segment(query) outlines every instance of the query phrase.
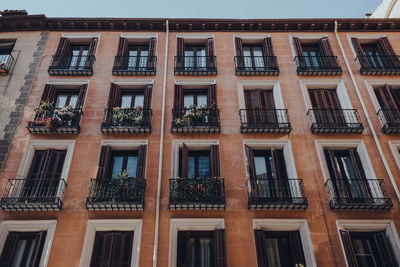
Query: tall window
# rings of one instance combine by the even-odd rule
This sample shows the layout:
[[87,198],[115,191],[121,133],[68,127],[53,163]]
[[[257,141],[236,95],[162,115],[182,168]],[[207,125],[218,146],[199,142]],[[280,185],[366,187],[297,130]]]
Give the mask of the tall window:
[[115,57],[114,66],[113,70],[126,71],[145,71],[153,69],[155,65],[156,38],[150,38],[145,42],[121,37],[119,41],[117,56]]
[[302,44],[303,55],[306,63],[306,66],[310,68],[317,68],[321,66],[322,66],[320,55],[320,50],[318,46],[318,44]]
[[201,41],[193,42],[186,40],[182,38],[177,38],[177,53],[175,69],[176,68],[180,70],[193,71],[201,70],[202,71],[213,69],[215,68],[214,51],[213,38],[209,38],[205,40]]
[[62,108],[67,105],[71,106],[71,108],[82,108],[83,106],[87,88],[87,84],[83,84],[78,88],[70,88],[66,89],[62,88],[58,88],[52,84],[46,84],[45,88],[43,92],[41,101],[47,101],[52,103],[54,108]]
[[144,101],[144,94],[142,90],[137,90],[133,91],[129,90],[124,90],[121,94],[121,102],[120,107],[123,108],[129,108],[142,107],[143,109]]
[[85,66],[87,59],[87,58],[89,51],[89,45],[85,44],[73,44],[75,45],[71,45],[70,59],[69,66],[70,69],[83,69]]
[[8,63],[9,59],[11,56],[12,51],[15,44],[15,41],[0,41],[0,70],[4,64],[4,66]]
[[67,91],[57,91],[56,98],[54,106],[56,108],[62,108],[67,105],[73,108],[76,108],[77,106],[79,94],[79,91],[73,90],[69,90]]
[[246,69],[249,68],[251,69],[256,68],[263,68],[264,66],[264,61],[262,47],[261,45],[253,45],[245,44],[243,46],[244,64]]
[[128,47],[128,53],[129,57],[128,62],[128,70],[145,69],[146,69],[147,65],[147,62],[149,54],[149,45],[131,44]]
[[219,153],[219,145],[214,145],[210,146],[209,150],[197,150],[189,149],[184,143],[182,147],[179,151],[179,177],[186,178],[201,178],[218,177],[220,176]]
[[185,67],[191,69],[195,69],[202,68],[206,67],[206,49],[205,45],[185,45],[185,52],[184,50],[185,58]]
[[112,154],[112,160],[111,177],[113,178],[117,178],[119,173],[120,175],[125,170],[129,178],[130,177],[136,178],[138,159],[138,152],[136,151],[113,151]]
[[257,42],[247,43],[243,43],[243,39],[239,37],[235,37],[236,59],[236,67],[240,70],[248,70],[261,71],[267,68],[271,67],[278,68],[277,63],[275,59],[273,50],[272,46],[272,42],[270,37],[265,38]]
[[247,111],[246,112],[247,118],[247,122],[251,124],[269,124],[278,122],[273,95],[273,90],[264,90],[258,89],[256,90],[245,90],[245,102]]
[[208,106],[207,99],[207,94],[206,90],[185,90],[183,94],[184,94],[184,107],[186,108],[190,108],[190,106],[194,105],[198,107],[204,106]]
[[363,50],[363,54],[367,60],[369,66],[373,68],[380,68],[384,67],[383,61],[379,52],[377,43],[370,43],[368,44],[362,44],[361,46]]
[[310,89],[308,92],[312,106],[314,110],[313,112],[316,122],[320,124],[346,123],[344,114],[341,108],[341,105],[337,93],[336,89]]

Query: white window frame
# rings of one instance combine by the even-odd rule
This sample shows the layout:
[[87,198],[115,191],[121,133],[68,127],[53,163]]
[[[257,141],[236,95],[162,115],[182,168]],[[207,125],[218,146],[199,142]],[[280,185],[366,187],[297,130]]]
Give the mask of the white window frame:
[[132,251],[131,260],[131,267],[139,267],[140,245],[141,241],[142,229],[142,219],[91,219],[93,220],[88,220],[87,225],[83,246],[79,267],[89,267],[90,265],[92,255],[96,232],[99,231],[130,231],[134,232],[133,237]]
[[306,265],[312,267],[317,267],[316,261],[315,259],[313,246],[307,220],[305,219],[253,219],[253,227],[255,230],[274,231],[299,231],[301,239]]
[[303,34],[289,35],[289,41],[292,52],[293,58],[297,56],[296,49],[294,44],[293,37],[299,38],[301,40],[308,40],[317,41],[322,38],[324,37],[328,37],[328,34],[325,34],[317,33],[315,34]]
[[400,151],[399,153],[400,145],[400,140],[390,140],[388,143],[393,155],[395,160],[397,164],[398,169],[400,169]]
[[346,262],[346,266],[349,266],[347,259],[346,252],[344,248],[342,238],[341,240],[340,230],[344,230],[358,232],[369,232],[385,230],[390,243],[391,243],[395,256],[397,263],[400,263],[400,241],[398,232],[394,223],[392,220],[349,220],[345,219],[345,220],[340,219],[336,220],[337,230],[340,240],[342,251]]
[[169,247],[168,267],[173,267],[177,266],[177,257],[178,235],[178,231],[190,231],[188,230],[197,231],[213,231],[217,229],[225,229],[224,218],[191,218],[189,219],[183,218],[181,219],[170,219]]
[[46,231],[46,236],[44,244],[40,258],[39,266],[47,266],[56,226],[57,222],[56,220],[11,220],[7,221],[0,222],[0,254],[4,247],[9,232],[33,232]]

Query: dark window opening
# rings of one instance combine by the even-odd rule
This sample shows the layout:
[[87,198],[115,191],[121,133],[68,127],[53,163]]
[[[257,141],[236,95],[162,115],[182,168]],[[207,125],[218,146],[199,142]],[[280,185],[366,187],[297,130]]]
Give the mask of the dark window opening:
[[[188,172],[188,177],[186,178],[206,178],[210,177],[210,171],[211,167],[210,158],[210,153],[208,150],[202,151],[204,150],[193,150],[188,152],[187,164]],[[182,151],[180,151],[180,172],[179,176],[182,177],[182,171],[181,173],[183,161],[182,156]]]
[[383,60],[382,60],[381,56],[384,56],[379,52],[379,48],[377,43],[369,43],[367,44],[361,44],[361,46],[363,50],[363,55],[364,55],[369,67],[374,68],[383,68],[384,66]]
[[118,174],[119,175],[125,171],[127,173],[128,177],[136,178],[138,161],[138,152],[136,151],[113,151],[112,154],[111,170],[110,177],[114,178],[118,178]]
[[214,262],[214,232],[210,231],[178,231],[178,250],[177,254],[178,262],[178,266],[195,267],[215,267]]
[[146,69],[149,55],[149,45],[143,44],[129,44],[128,49],[128,57],[129,55],[127,66],[129,71],[130,70],[139,70]]
[[311,68],[318,68],[323,66],[320,56],[321,56],[320,48],[319,48],[318,44],[301,44],[304,58],[305,59],[306,67]]
[[205,90],[184,90],[183,97],[183,103],[185,108],[190,108],[190,106],[194,105],[198,107],[207,107],[208,105],[207,91]]

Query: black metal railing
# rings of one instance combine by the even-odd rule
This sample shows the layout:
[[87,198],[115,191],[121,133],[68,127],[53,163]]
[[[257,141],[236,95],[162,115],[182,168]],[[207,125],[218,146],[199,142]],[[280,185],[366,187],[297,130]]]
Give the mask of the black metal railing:
[[11,53],[2,53],[0,50],[0,74],[8,74],[11,69],[12,65],[14,61],[14,59]]
[[394,205],[388,196],[383,179],[330,179],[326,181],[325,186],[330,199],[330,207],[335,210],[341,209],[348,210],[389,210]]
[[363,124],[362,124],[357,110],[353,109],[309,109],[307,115],[311,123],[311,129],[312,133],[353,133],[357,134],[362,133],[363,129]]
[[93,68],[95,57],[93,56],[53,56],[52,62],[47,72],[51,75],[66,75],[77,76],[75,75],[89,76],[93,74]]
[[172,124],[171,131],[178,133],[219,133],[220,131],[219,109],[213,108],[202,108],[193,107],[189,108],[172,109]]
[[337,56],[296,56],[294,60],[295,60],[297,67],[297,74],[300,75],[339,75],[342,73],[342,69],[339,64]]
[[254,179],[247,179],[248,199],[248,209],[251,210],[277,209],[296,210],[304,210],[307,208],[308,204],[305,194],[303,179],[287,179],[283,180],[271,179],[261,176]]
[[241,132],[244,133],[262,132],[271,133],[289,133],[291,130],[291,125],[289,121],[289,115],[287,109],[241,109],[239,112],[241,123]]
[[116,56],[114,62],[113,70],[112,71],[114,75],[156,75],[156,56]]
[[86,206],[88,210],[144,210],[144,199],[146,183],[145,179],[133,178],[125,178],[123,179],[91,179],[89,187],[88,196],[86,202]]
[[279,75],[279,69],[277,60],[276,56],[235,56],[234,61],[235,59],[235,71],[236,75]]
[[387,56],[375,55],[373,56],[357,56],[356,59],[360,66],[360,73],[363,75],[400,75],[400,56],[395,55],[393,56]]
[[217,64],[215,56],[175,56],[175,75],[217,75]]
[[189,179],[183,178],[170,179],[169,188],[169,210],[186,209],[213,210],[225,210],[225,194],[224,179],[217,177],[213,177],[211,178],[193,178]]
[[105,109],[103,120],[101,127],[103,133],[107,134],[120,133],[151,133],[151,123],[152,109],[127,108],[115,108],[113,109]]
[[18,178],[16,179],[9,179],[0,202],[0,207],[5,211],[52,211],[61,210],[62,206],[62,198],[66,185],[65,180],[61,179],[49,179],[45,178],[41,179],[40,178],[32,179]]
[[400,110],[396,109],[380,109],[377,113],[378,117],[383,125],[382,130],[385,134],[387,134],[400,133]]
[[32,134],[75,134],[80,132],[80,122],[82,114],[82,110],[79,108],[75,108],[71,109],[71,114],[63,115],[57,113],[58,110],[61,110],[61,108],[54,108],[45,114],[44,113],[36,112],[32,120],[28,122],[27,129]]

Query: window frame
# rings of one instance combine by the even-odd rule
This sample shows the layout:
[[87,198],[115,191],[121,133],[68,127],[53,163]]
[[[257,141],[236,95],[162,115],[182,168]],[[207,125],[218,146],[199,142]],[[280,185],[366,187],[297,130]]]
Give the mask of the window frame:
[[[59,89],[58,91],[56,87],[56,93],[55,97],[54,106],[56,109],[57,97],[61,95],[66,95],[67,97],[66,103],[63,107],[67,105],[70,105],[71,98],[72,96],[76,96],[77,97],[75,106],[73,107],[71,105],[71,108],[75,108],[77,107],[79,96],[79,89]],[[62,108],[61,106],[60,108]]]
[[[128,157],[135,156],[136,156],[137,159],[136,159],[138,162],[138,150],[112,150],[111,155],[110,171],[109,178],[110,176],[112,180],[115,177],[112,177],[114,162],[114,157],[118,156],[122,156],[123,158],[122,167],[122,171],[127,169]],[[137,172],[136,175],[134,176],[137,176]],[[135,178],[137,177],[132,177]]]

